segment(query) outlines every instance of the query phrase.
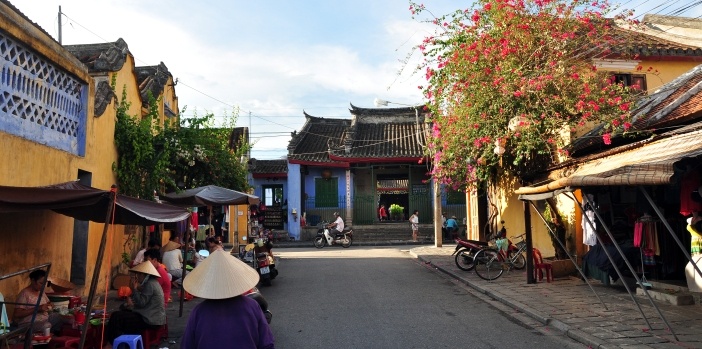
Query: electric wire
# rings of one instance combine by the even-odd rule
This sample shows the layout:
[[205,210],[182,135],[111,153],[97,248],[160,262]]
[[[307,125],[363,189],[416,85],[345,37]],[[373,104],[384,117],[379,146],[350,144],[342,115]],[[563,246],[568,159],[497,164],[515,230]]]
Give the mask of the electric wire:
[[[213,96],[182,81],[178,80],[180,84],[204,96],[233,109],[238,109],[240,108]],[[271,118],[293,118],[296,116],[267,116],[265,117],[249,112],[249,116],[265,121],[271,124],[295,130],[297,129],[288,124],[284,124],[271,120]],[[693,8],[702,4],[702,1],[695,1],[674,9],[669,12],[672,15],[678,15]],[[104,41],[106,43],[115,44],[107,40],[102,37],[63,12],[59,13],[64,16],[72,22]],[[299,130],[298,135],[307,134],[330,139],[334,138],[337,142],[342,140],[340,138],[318,134],[303,130]],[[653,9],[664,7],[655,13],[660,13],[668,9],[680,0],[676,0],[665,4],[656,5]],[[356,146],[354,148],[375,146],[392,141],[394,140],[378,140],[371,144]],[[277,137],[275,138],[283,137],[281,136],[262,136],[256,137],[256,139]],[[421,131],[417,131],[416,133],[406,137],[415,137],[420,136]],[[314,152],[316,153],[294,154],[297,155],[304,155],[324,153],[327,152]],[[134,60],[147,64],[135,57]],[[159,73],[166,74],[166,72],[161,72],[157,70],[157,74]],[[625,4],[632,2],[632,0],[628,0]],[[637,16],[639,17],[644,16],[646,13]],[[323,108],[336,108],[334,107],[320,107]],[[214,116],[217,117],[226,117],[224,116]],[[646,4],[649,0],[644,1]]]

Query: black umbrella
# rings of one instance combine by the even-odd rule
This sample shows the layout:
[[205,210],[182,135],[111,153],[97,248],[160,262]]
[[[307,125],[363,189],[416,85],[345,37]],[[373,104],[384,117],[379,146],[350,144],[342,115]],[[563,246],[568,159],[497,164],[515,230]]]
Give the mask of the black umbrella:
[[201,187],[188,189],[178,193],[170,193],[163,196],[161,199],[175,205],[192,207],[195,206],[219,206],[223,205],[258,204],[261,200],[256,196],[233,190],[213,185],[209,185]]

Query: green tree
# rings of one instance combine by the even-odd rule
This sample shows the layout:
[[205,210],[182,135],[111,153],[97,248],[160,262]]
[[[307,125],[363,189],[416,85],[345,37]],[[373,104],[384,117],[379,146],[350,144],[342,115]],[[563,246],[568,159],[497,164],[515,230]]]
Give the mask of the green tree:
[[[425,74],[427,85],[420,87],[428,101],[427,105],[432,116],[433,128],[427,150],[433,158],[433,176],[455,189],[473,186],[485,181],[495,180],[499,167],[518,177],[541,170],[561,156],[568,156],[563,148],[569,140],[568,133],[600,122],[607,125],[602,141],[608,143],[611,132],[627,130],[630,126],[629,108],[637,94],[636,90],[616,83],[609,73],[597,70],[591,59],[610,57],[612,47],[619,46],[613,20],[625,20],[630,13],[606,19],[611,8],[604,2],[580,0],[476,0],[472,8],[429,20],[439,28],[436,35],[428,37],[417,47],[425,59],[418,69]],[[411,3],[410,9],[414,17],[430,13],[421,5]],[[496,154],[496,148],[505,151],[503,156]]]
[[191,188],[206,185],[216,185],[244,192],[249,188],[246,165],[243,161],[250,147],[244,140],[232,150],[229,146],[229,139],[237,117],[236,112],[226,117],[222,125],[216,127],[214,114],[208,113],[203,116],[196,115],[192,118],[182,118],[179,124],[168,121],[161,128],[156,100],[149,95],[148,112],[144,117],[128,115],[130,104],[126,98],[126,89],[124,89],[117,110],[117,118],[114,137],[119,159],[113,165],[121,192],[127,195],[148,199],[153,199],[154,192],[174,191],[179,187]]
[[130,106],[126,96],[126,88],[123,88],[122,96],[117,108],[114,138],[118,154],[117,162],[113,164],[113,171],[116,173],[120,192],[127,195],[152,200],[154,192],[162,189],[164,183],[172,182],[170,175],[169,163],[171,148],[167,145],[170,141],[165,135],[158,123],[158,111],[156,101],[150,94],[148,112],[143,118],[127,114]]
[[172,139],[172,147],[175,151],[171,153],[172,177],[175,183],[182,187],[191,188],[206,185],[217,185],[235,190],[244,191],[249,188],[247,177],[247,167],[243,161],[248,153],[250,146],[243,140],[236,144],[233,150],[229,148],[231,133],[238,115],[235,111],[230,115],[226,116],[221,126],[215,126],[215,116],[209,112],[203,116],[196,114],[191,118],[181,119],[180,127],[168,129],[168,138]]

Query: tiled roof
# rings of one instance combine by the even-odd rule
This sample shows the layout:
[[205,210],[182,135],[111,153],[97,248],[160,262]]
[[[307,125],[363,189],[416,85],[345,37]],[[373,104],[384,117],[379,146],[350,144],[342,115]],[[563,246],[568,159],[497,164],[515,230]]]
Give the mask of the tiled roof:
[[287,174],[288,170],[287,164],[287,160],[283,159],[277,160],[263,160],[251,159],[249,167],[249,171],[253,174]]
[[[647,137],[652,133],[664,132],[672,127],[684,125],[700,120],[702,116],[702,65],[699,65],[670,82],[662,86],[651,94],[642,97],[637,101],[635,109],[632,111],[633,119],[631,131],[646,131],[642,136]],[[568,148],[572,156],[577,157],[601,150],[613,148],[611,146],[605,146],[600,135],[603,129],[602,124],[574,141]],[[615,145],[631,142],[641,138],[625,137],[616,134],[612,139]]]
[[633,55],[637,58],[654,57],[675,57],[678,59],[688,57],[692,59],[697,59],[702,56],[702,48],[675,42],[641,32],[630,30],[620,27],[615,27],[614,34],[615,41],[621,43],[612,47],[613,54],[629,55]]
[[5,0],[0,0],[0,3],[6,6],[8,6],[10,10],[16,13],[29,23],[30,23],[36,28],[44,34],[45,34],[46,38],[47,38],[54,41],[58,44],[58,41],[52,37],[52,35],[42,28],[39,24],[35,22],[27,16],[16,7],[9,1]]
[[172,76],[163,62],[156,66],[151,66],[135,67],[135,71],[137,76],[137,82],[139,85],[140,93],[144,104],[148,104],[148,92],[150,92],[154,98],[158,98],[163,91],[168,81]]
[[90,73],[99,72],[104,72],[108,71],[112,72],[120,70],[126,61],[126,57],[129,52],[128,46],[124,40],[121,38],[114,42],[94,44],[74,45],[67,45],[64,47],[84,64],[88,67]]
[[331,164],[340,162],[330,160],[328,156],[328,151],[331,144],[337,144],[342,138],[347,129],[351,124],[351,120],[345,119],[338,119],[315,117],[305,113],[304,114],[307,120],[301,130],[292,133],[292,138],[288,146],[288,158],[291,162],[316,163],[324,163]]
[[355,117],[350,128],[344,133],[344,138],[335,144],[330,155],[336,159],[347,159],[351,162],[380,161],[392,159],[409,161],[424,157],[423,145],[426,144],[425,131],[427,130],[423,106],[396,108],[361,108],[351,105],[350,113]]

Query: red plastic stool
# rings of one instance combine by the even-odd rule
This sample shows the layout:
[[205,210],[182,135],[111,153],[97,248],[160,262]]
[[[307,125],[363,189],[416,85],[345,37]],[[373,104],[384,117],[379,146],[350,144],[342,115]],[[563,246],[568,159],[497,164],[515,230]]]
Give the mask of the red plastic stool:
[[160,344],[161,340],[168,337],[168,325],[167,324],[155,329],[148,329],[141,334],[146,349],[152,345],[156,345]]
[[77,348],[77,344],[79,344],[80,340],[81,339],[76,337],[70,336],[54,336],[51,340],[48,345],[48,349],[55,349],[59,348],[70,347],[71,344],[75,343]]

